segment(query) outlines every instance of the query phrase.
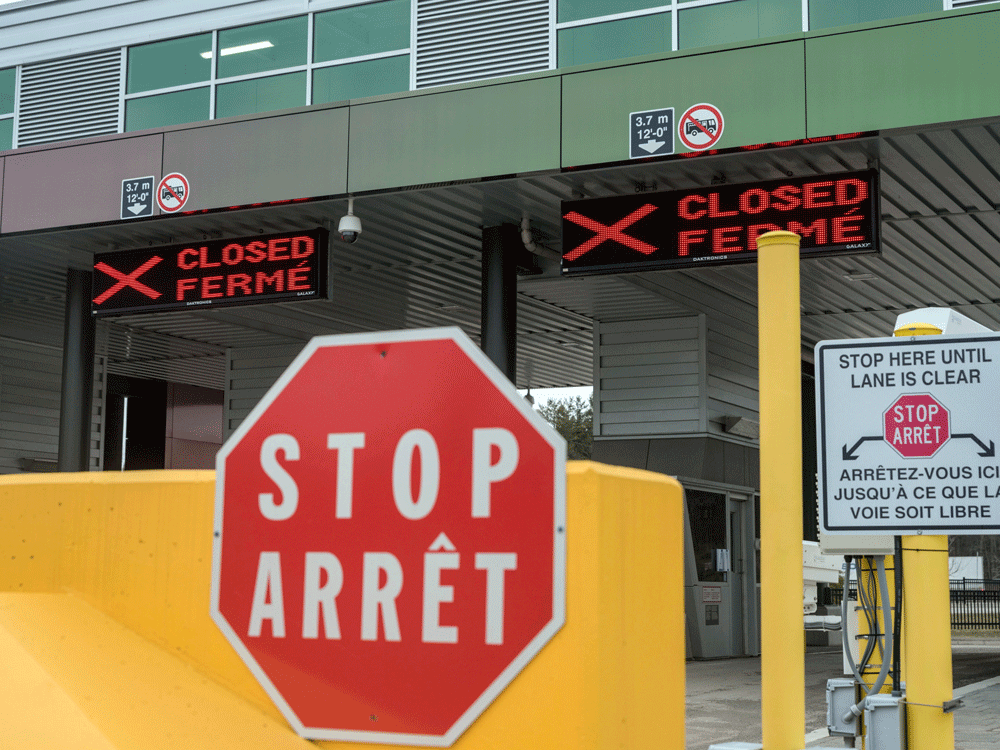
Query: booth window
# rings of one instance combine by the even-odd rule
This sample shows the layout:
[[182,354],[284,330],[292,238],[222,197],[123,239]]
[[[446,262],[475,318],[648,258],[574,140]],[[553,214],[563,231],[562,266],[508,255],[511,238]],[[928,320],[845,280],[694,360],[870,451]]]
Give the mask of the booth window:
[[669,6],[671,4],[662,0],[559,0],[557,8],[557,22],[564,22],[576,21],[594,18],[612,14],[619,14],[665,6]]
[[[411,0],[383,0],[376,2],[141,45],[128,48],[125,102],[125,131],[132,131],[257,113],[399,92],[409,90]],[[0,111],[0,146],[4,145],[4,114]],[[11,108],[13,112],[13,68],[11,72]],[[5,82],[0,71],[0,88]],[[0,89],[0,106],[4,95]]]
[[0,69],[0,150],[7,150],[12,148],[13,138],[13,122],[15,102],[16,73],[15,68]]
[[410,0],[390,0],[315,14],[312,96],[314,104],[332,102],[404,91],[409,88],[410,70],[409,44],[410,40]]
[[292,73],[221,84],[217,88],[216,117],[224,117],[252,114],[281,109],[303,106],[306,102],[306,72]]
[[[126,83],[125,130],[130,131],[181,124],[210,119],[210,90],[203,84],[211,79],[212,32],[136,46],[128,49]],[[133,96],[153,91],[165,92],[146,96]]]
[[406,89],[409,78],[409,55],[371,60],[317,69],[313,74],[313,102],[318,104],[392,93]]
[[286,19],[219,31],[218,36],[218,49],[217,78],[225,78],[266,72],[305,65],[307,61],[307,16],[301,16]]
[[725,582],[728,565],[726,494],[694,490],[685,490],[698,579],[702,582]]
[[942,10],[942,0],[809,0],[809,21],[810,29],[820,29],[882,20],[914,14],[924,13]]
[[951,6],[941,0],[808,0],[807,4],[799,0],[672,0],[557,0],[556,39],[558,67],[597,63],[630,57],[747,41],[865,22],[875,22],[914,14],[940,11]]
[[209,119],[210,93],[209,88],[202,87],[169,93],[131,99],[126,102],[125,123],[125,131],[132,131],[195,122]]
[[682,49],[720,44],[725,44],[798,32],[802,30],[802,0],[739,0],[720,4],[700,6],[679,11],[678,23],[678,48]]
[[671,13],[658,13],[630,18],[562,28],[557,30],[558,62],[560,67],[601,62],[633,56],[667,52],[672,49]]
[[410,0],[390,0],[316,14],[314,32],[314,62],[318,63],[388,52],[408,51],[410,40]]
[[197,35],[131,47],[128,51],[126,93],[130,94],[169,88],[209,81],[211,65],[212,33],[205,33]]

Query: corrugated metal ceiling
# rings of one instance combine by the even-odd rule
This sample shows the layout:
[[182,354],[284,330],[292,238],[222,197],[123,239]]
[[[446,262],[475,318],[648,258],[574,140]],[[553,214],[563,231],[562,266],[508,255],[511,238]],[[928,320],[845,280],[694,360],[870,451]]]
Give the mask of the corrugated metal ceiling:
[[[882,254],[815,259],[802,262],[803,349],[807,359],[816,340],[887,335],[899,311],[926,306],[949,305],[993,329],[1000,329],[1000,124],[994,121],[884,134],[880,137],[444,186],[357,197],[354,206],[365,228],[357,244],[332,243],[331,300],[130,316],[100,322],[111,365],[155,375],[158,366],[189,382],[221,379],[224,348],[260,346],[306,340],[314,334],[455,324],[479,338],[480,227],[530,218],[535,242],[551,251],[559,251],[561,200],[762,180],[863,169],[878,163],[881,171]],[[546,272],[519,283],[519,386],[543,387],[591,382],[592,320],[615,321],[700,313],[716,318],[756,319],[756,266],[750,265],[639,274],[561,279],[554,260],[541,260]],[[94,252],[227,236],[240,237],[336,222],[346,209],[346,199],[180,217],[170,217],[30,235],[0,237],[0,334],[52,344],[60,344],[65,267],[89,267]]]

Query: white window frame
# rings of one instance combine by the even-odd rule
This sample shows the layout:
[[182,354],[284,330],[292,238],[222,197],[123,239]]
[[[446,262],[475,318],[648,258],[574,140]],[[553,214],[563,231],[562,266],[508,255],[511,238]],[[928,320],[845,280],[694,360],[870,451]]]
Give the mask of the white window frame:
[[[679,40],[678,11],[699,7],[737,2],[742,0],[689,0],[685,2],[678,0],[671,0],[651,8],[612,14],[565,22],[558,22],[558,0],[551,0],[551,69],[557,68],[558,42],[558,30],[574,28],[621,20],[671,12],[671,28],[672,36],[671,51],[679,51]],[[942,10],[946,11],[956,9],[988,4],[1000,3],[1000,0],[942,0]],[[801,32],[810,32],[809,17],[809,0],[801,0]]]
[[[306,97],[304,107],[313,105],[312,75],[315,70],[392,57],[410,56],[410,90],[412,90],[415,73],[413,49],[415,32],[415,0],[411,0],[411,46],[404,48],[315,63],[313,46],[316,13],[377,2],[382,0],[370,0],[366,2],[327,2],[306,13],[307,21],[307,60],[305,64],[260,72],[219,78],[217,74],[217,64],[219,44],[218,39],[219,32],[226,29],[212,29],[211,61],[209,78],[202,81],[126,94],[128,47],[122,47],[122,71],[120,95],[119,133],[125,132],[125,113],[126,103],[131,100],[195,89],[209,88],[209,120],[216,120],[216,99],[218,87],[226,84],[251,80],[257,80],[297,72],[306,72]],[[20,66],[18,66],[18,82],[20,74]]]

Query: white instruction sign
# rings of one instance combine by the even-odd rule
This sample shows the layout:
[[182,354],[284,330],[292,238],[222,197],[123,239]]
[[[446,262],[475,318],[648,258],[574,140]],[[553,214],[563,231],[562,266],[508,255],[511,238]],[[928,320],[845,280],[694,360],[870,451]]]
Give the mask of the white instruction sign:
[[878,534],[1000,534],[1000,462],[996,450],[1000,435],[1000,334],[923,336],[819,342],[816,347],[816,403],[820,525],[823,533]]

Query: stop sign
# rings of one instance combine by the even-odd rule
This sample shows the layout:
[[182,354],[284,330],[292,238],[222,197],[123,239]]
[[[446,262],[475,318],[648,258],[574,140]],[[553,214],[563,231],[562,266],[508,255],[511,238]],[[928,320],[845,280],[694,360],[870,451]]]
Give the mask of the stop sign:
[[565,443],[531,408],[478,348],[457,328],[313,338],[218,453],[211,616],[296,731],[307,738],[444,746],[451,745],[563,625],[565,605]]
[[885,440],[902,456],[908,458],[933,456],[950,437],[950,417],[948,409],[931,394],[908,394],[898,397],[884,413],[883,418]]

